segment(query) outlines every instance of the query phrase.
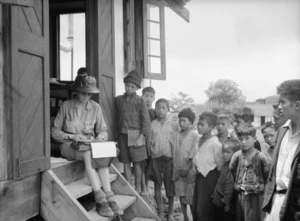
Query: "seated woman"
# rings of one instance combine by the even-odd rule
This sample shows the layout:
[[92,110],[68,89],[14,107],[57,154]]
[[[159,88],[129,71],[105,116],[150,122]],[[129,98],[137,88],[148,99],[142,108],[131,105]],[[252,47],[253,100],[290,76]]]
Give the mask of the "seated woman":
[[[109,170],[107,164],[104,168],[98,160],[93,160],[91,154],[91,150],[77,150],[74,147],[74,143],[80,142],[105,141],[108,139],[107,132],[107,127],[99,104],[90,99],[93,94],[99,93],[99,90],[96,86],[96,78],[89,76],[85,73],[77,76],[74,84],[72,88],[77,94],[77,98],[70,100],[64,102],[61,107],[56,117],[51,133],[53,139],[61,143],[61,155],[68,160],[79,160],[84,161],[87,177],[93,189],[96,203],[96,209],[99,214],[107,217],[112,216],[116,213],[121,214],[122,212],[116,203],[113,199],[114,194],[111,189],[109,177]],[[102,184],[103,191],[101,188],[101,182]]]

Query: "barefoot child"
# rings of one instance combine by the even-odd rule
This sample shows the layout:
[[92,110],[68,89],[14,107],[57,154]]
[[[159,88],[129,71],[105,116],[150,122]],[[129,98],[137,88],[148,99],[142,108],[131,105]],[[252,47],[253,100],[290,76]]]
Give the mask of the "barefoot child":
[[161,191],[163,182],[165,188],[169,206],[168,209],[168,220],[172,221],[175,220],[173,216],[174,194],[174,185],[172,179],[173,168],[172,157],[173,152],[171,143],[174,133],[178,131],[178,125],[177,130],[167,118],[167,114],[169,111],[169,104],[167,100],[162,98],[158,100],[155,105],[156,115],[157,118],[151,123],[150,146],[151,152],[151,162],[150,166],[151,170],[151,174],[153,177],[155,189],[155,193],[154,196],[157,204],[159,216],[162,220],[164,216]]
[[195,115],[190,108],[182,110],[178,115],[179,119],[179,126],[181,131],[175,134],[174,139],[173,165],[173,178],[175,189],[175,195],[180,197],[180,202],[184,219],[184,221],[188,221],[189,219],[187,215],[187,205],[191,205],[190,206],[192,212],[193,195],[194,193],[195,169],[192,163],[192,160],[196,150],[198,144],[199,136],[197,133],[192,130],[192,127],[195,119]]
[[212,130],[216,127],[217,121],[217,117],[214,113],[210,112],[203,112],[199,117],[198,127],[198,131],[202,136],[199,141],[198,147],[195,155],[193,159],[193,162],[196,167],[196,172],[197,172],[195,185],[193,201],[193,220],[210,221],[216,221],[216,211],[215,207],[212,202],[211,197],[219,175],[219,171],[222,166],[222,146],[217,137],[212,135]]
[[131,163],[133,163],[134,170],[135,186],[136,190],[140,193],[146,190],[142,190],[141,183],[143,176],[144,170],[143,166],[144,162],[147,158],[147,153],[145,141],[149,135],[150,129],[150,120],[144,99],[136,94],[136,92],[141,86],[141,75],[133,70],[124,78],[125,90],[124,95],[117,96],[115,99],[115,126],[117,139],[120,151],[119,159],[124,165],[124,171],[125,177],[131,185]]
[[232,157],[234,153],[240,149],[240,144],[238,140],[232,139],[228,139],[223,143],[222,148],[224,165],[223,166],[213,194],[213,203],[217,208],[217,221],[234,221],[234,207],[233,203],[234,191],[234,180],[229,168],[229,164]]
[[[145,101],[148,112],[150,119],[151,123],[156,117],[155,116],[155,109],[152,108],[152,104],[155,99],[155,92],[154,88],[150,87],[144,87],[142,91],[142,96]],[[144,178],[142,179],[142,183],[143,189],[146,189],[146,195],[144,196],[147,196],[149,192],[148,188],[149,174],[150,166],[149,168],[151,158],[150,154],[150,150],[149,143],[146,143],[146,145],[148,153],[148,158],[145,162],[145,165],[144,170],[145,168],[144,174]],[[144,195],[143,193],[142,191],[142,195]]]
[[243,221],[262,221],[263,217],[262,206],[264,189],[266,184],[269,171],[269,165],[267,157],[261,152],[254,148],[254,144],[256,140],[256,129],[252,126],[244,124],[236,129],[238,138],[241,143],[241,149],[234,154],[232,158],[229,166],[235,180],[235,188],[237,191],[236,214],[236,220]]

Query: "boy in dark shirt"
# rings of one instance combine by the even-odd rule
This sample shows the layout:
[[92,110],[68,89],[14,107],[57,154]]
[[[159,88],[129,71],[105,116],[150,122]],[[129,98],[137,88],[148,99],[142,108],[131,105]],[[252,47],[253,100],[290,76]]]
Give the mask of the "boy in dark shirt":
[[124,165],[124,171],[125,177],[130,184],[131,182],[131,164],[133,162],[135,182],[135,187],[137,192],[141,193],[143,187],[142,182],[144,170],[143,166],[145,161],[148,157],[147,156],[146,141],[150,132],[150,120],[144,99],[136,94],[136,92],[141,86],[141,82],[142,78],[140,73],[132,71],[124,78],[125,90],[125,94],[115,97],[115,127],[116,131],[115,133],[120,150],[119,159]]
[[[151,123],[156,117],[155,110],[156,109],[152,108],[152,103],[154,102],[155,98],[155,89],[150,86],[148,87],[143,88],[142,92],[142,96],[145,101],[150,119]],[[148,185],[150,171],[149,173],[150,158],[150,154],[149,144],[146,144],[148,153],[148,158],[145,162],[145,167],[144,176],[145,176],[142,180],[142,189],[145,189],[146,191],[147,192],[142,191],[141,195],[148,195]]]

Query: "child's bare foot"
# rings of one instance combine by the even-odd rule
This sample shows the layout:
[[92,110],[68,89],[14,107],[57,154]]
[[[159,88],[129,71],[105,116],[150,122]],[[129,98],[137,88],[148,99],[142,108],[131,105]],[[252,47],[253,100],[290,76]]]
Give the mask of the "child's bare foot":
[[161,221],[164,221],[164,213],[163,212],[159,212],[158,215]]
[[148,192],[147,191],[143,191],[139,194],[143,197],[148,197]]
[[176,221],[173,215],[174,214],[169,214],[168,217],[168,221]]

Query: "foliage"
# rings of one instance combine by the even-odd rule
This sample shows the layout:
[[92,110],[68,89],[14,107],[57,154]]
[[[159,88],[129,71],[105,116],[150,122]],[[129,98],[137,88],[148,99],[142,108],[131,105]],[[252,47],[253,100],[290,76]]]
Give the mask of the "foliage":
[[190,107],[193,110],[195,107],[194,99],[189,95],[183,92],[178,92],[177,96],[176,96],[172,94],[171,100],[169,100],[170,105],[170,109],[172,113],[178,113],[184,108]]
[[212,108],[225,109],[235,109],[238,107],[244,106],[245,102],[245,98],[242,94],[242,92],[238,87],[238,86],[234,81],[227,79],[220,79],[215,82],[210,83],[210,84],[209,88],[205,91],[208,97],[208,103]]

